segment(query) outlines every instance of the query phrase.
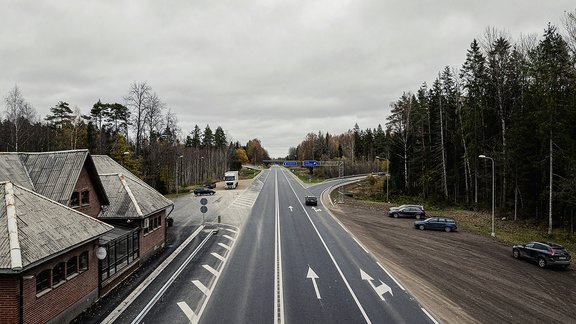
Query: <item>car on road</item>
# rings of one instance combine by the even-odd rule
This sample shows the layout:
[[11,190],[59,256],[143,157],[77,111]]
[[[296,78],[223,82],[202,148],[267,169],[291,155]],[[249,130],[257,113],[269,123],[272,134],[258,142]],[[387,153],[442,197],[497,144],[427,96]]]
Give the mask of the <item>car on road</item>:
[[211,189],[204,187],[200,187],[193,190],[194,195],[198,196],[203,195],[214,195],[215,193],[215,191]]
[[423,220],[414,222],[414,228],[422,230],[428,229],[437,230],[443,230],[447,232],[453,231],[457,231],[457,225],[455,219],[451,217],[439,216],[434,216]]
[[513,257],[517,259],[521,258],[536,262],[540,268],[544,268],[548,266],[559,266],[565,269],[570,265],[571,260],[571,256],[567,249],[558,244],[550,242],[544,242],[534,241],[524,244],[514,245],[512,249]]
[[306,205],[310,205],[317,206],[318,202],[317,201],[317,197],[312,195],[309,195],[305,197],[305,203]]
[[425,212],[421,208],[413,206],[414,207],[404,207],[397,209],[393,209],[389,210],[388,215],[390,217],[398,218],[399,217],[409,217],[419,219],[424,219],[426,216]]
[[216,182],[205,182],[203,186],[207,188],[212,189],[216,188]]

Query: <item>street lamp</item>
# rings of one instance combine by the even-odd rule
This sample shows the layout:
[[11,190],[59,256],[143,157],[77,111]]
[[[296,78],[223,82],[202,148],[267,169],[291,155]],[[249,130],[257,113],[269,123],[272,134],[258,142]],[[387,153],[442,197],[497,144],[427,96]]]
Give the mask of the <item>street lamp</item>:
[[487,156],[482,154],[483,155],[479,155],[479,158],[483,159],[487,159],[491,160],[492,166],[492,230],[491,235],[494,239],[495,235],[495,231],[494,227],[495,215],[494,216],[495,211],[495,207],[494,203],[495,203],[494,197],[495,193],[495,179],[494,166],[494,162],[493,158]]
[[183,157],[183,155],[180,155],[177,160],[176,163],[176,194],[178,197],[179,191],[179,178],[180,174],[179,165],[181,163],[179,163]]

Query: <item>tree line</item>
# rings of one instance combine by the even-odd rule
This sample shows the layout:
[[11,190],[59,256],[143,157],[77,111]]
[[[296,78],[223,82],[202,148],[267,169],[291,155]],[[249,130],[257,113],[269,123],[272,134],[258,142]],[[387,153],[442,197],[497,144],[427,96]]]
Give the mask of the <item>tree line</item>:
[[202,131],[197,124],[187,136],[183,136],[176,117],[147,82],[134,82],[121,102],[106,103],[99,100],[95,102],[87,115],[82,114],[79,106],[72,107],[66,101],[60,101],[50,108],[50,114],[41,119],[35,109],[25,98],[22,91],[18,86],[14,86],[4,98],[5,110],[0,123],[0,150],[10,152],[40,152],[64,150],[87,149],[93,154],[109,155],[129,170],[163,193],[174,192],[177,188],[221,178],[227,169],[239,170],[243,163],[259,163],[268,158],[268,154],[258,139],[253,139],[242,145],[238,142],[232,142],[220,126],[213,130],[208,124]]
[[541,38],[535,35],[522,36],[515,42],[505,33],[489,27],[480,39],[473,39],[466,53],[466,58],[460,69],[445,67],[430,85],[424,82],[416,92],[406,91],[391,106],[391,113],[387,119],[384,131],[380,125],[374,129],[361,130],[357,125],[346,133],[337,136],[309,133],[297,147],[290,149],[288,158],[309,159],[342,159],[368,170],[373,169],[378,157],[389,161],[390,187],[395,195],[409,195],[440,203],[465,206],[472,208],[490,208],[492,196],[492,162],[494,163],[495,201],[497,212],[500,216],[512,218],[529,218],[548,223],[548,233],[552,234],[552,225],[572,226],[576,198],[576,25],[575,11],[564,16],[565,36],[556,27],[548,23]]

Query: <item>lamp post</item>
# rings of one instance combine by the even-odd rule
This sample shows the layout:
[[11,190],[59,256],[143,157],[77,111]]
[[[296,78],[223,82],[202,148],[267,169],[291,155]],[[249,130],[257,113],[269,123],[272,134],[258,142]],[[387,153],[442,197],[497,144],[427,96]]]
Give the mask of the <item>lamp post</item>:
[[176,163],[176,194],[178,197],[179,191],[179,182],[180,170],[179,166],[180,162],[183,157],[183,155],[181,155],[177,158]]
[[494,226],[495,216],[495,202],[494,198],[495,194],[495,183],[494,162],[493,158],[487,156],[482,154],[483,155],[479,155],[479,158],[484,159],[488,159],[491,161],[492,165],[492,230],[491,235],[494,239],[495,235],[495,230]]
[[204,158],[202,155],[200,158],[200,179],[201,181],[199,182],[203,182],[204,164]]

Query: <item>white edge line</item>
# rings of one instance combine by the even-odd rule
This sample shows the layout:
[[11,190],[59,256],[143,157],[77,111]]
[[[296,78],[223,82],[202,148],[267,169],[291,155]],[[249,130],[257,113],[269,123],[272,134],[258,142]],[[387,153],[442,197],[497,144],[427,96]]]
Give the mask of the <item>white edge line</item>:
[[204,226],[199,226],[196,231],[179,246],[168,258],[164,260],[162,264],[157,268],[125,299],[100,323],[105,324],[112,323],[116,320],[147,287],[176,257],[199,233],[203,230]]
[[[190,323],[195,324],[197,324],[198,323],[209,300],[212,293],[218,282],[222,272],[220,271],[215,277],[214,283],[213,283],[208,295],[206,297],[199,311],[195,320]],[[235,245],[235,241],[233,241],[231,247],[231,248],[227,254],[225,259],[220,267],[221,271],[223,269],[227,261],[232,249]],[[237,231],[239,232],[239,230],[237,227]],[[228,225],[231,226],[233,225]]]
[[439,324],[438,323],[434,318],[425,308],[421,307],[422,310],[435,324]]
[[357,238],[353,236],[353,238],[358,245],[368,254],[370,254],[370,253]]

